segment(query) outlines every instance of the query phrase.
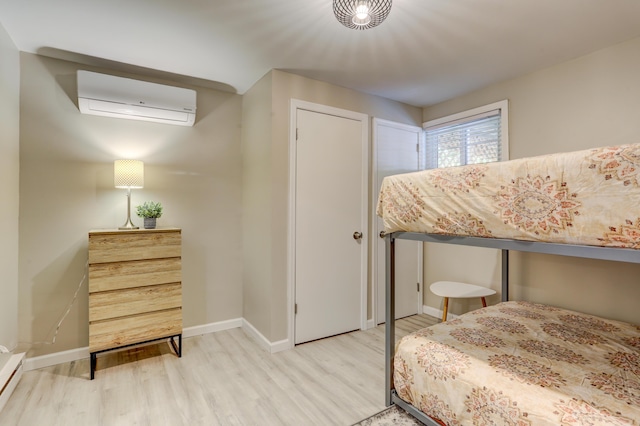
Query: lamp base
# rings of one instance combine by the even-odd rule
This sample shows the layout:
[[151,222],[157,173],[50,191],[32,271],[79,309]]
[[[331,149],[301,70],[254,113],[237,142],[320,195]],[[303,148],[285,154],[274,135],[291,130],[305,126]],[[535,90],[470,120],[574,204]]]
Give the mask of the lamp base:
[[132,219],[128,218],[126,223],[117,229],[122,230],[128,230],[139,229],[139,227],[134,225],[131,221],[131,220]]
[[130,205],[131,195],[131,189],[127,187],[127,220],[125,224],[118,228],[120,230],[128,230],[139,229],[139,227],[134,225],[131,220],[131,215],[130,213],[131,209]]

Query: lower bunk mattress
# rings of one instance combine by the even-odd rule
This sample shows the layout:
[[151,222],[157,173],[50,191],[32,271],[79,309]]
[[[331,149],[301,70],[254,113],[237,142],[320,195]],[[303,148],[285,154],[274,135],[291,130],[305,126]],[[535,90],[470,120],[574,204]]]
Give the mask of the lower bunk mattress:
[[640,425],[640,327],[545,305],[526,302],[504,302],[499,304],[464,314],[453,320],[423,329],[404,337],[398,342],[394,362],[394,382],[398,396],[433,418],[447,425]]

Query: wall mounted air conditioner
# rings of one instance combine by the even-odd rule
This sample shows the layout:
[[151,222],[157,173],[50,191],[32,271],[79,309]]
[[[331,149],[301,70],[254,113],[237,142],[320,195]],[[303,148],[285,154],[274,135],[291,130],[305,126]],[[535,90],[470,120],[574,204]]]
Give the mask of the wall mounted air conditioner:
[[104,116],[157,122],[176,125],[193,126],[195,121],[196,107],[196,92],[192,90],[103,74],[78,69],[77,74],[78,102],[81,113]]

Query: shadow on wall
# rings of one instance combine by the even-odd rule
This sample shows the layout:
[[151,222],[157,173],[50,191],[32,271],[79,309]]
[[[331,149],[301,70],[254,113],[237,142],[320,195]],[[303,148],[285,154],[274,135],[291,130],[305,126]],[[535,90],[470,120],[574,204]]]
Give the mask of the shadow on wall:
[[175,85],[185,85],[202,87],[230,93],[237,94],[237,90],[233,87],[225,83],[187,76],[153,69],[100,58],[82,54],[48,47],[38,49],[37,54],[43,56],[77,63],[91,67],[113,70],[115,74],[127,77],[127,74],[131,77],[135,75],[148,77],[150,81],[158,83],[172,83]]
[[639,265],[632,263],[587,259],[545,254],[511,252],[511,260],[513,300],[524,300],[557,306],[562,308],[640,325],[640,314],[637,308],[637,301],[640,296],[640,288],[637,281]]
[[[76,63],[80,65],[79,69],[87,69],[91,71],[167,85],[193,89],[202,88],[211,89],[232,94],[237,94],[237,90],[228,84],[204,79],[187,76],[119,62],[48,47],[38,49],[37,54],[42,56]],[[55,80],[78,109],[77,80],[76,73],[72,74],[55,75]],[[197,103],[196,123],[209,114],[211,105],[203,104],[198,98]]]
[[[30,313],[30,342],[20,342],[21,350],[28,351],[28,357],[38,356],[44,353],[56,352],[73,347],[83,347],[88,346],[88,305],[87,240],[78,241],[70,248],[61,253],[57,258],[35,276],[32,283]],[[57,331],[58,325],[69,308],[69,312]],[[73,301],[76,290],[78,296]],[[60,349],[50,350],[56,347]]]

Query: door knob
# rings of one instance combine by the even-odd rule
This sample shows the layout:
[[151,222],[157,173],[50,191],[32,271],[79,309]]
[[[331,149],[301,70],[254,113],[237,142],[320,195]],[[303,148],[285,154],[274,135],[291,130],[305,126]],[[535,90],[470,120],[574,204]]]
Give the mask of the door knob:
[[355,240],[359,240],[362,239],[363,235],[361,232],[356,231],[355,233],[354,231],[353,237]]

